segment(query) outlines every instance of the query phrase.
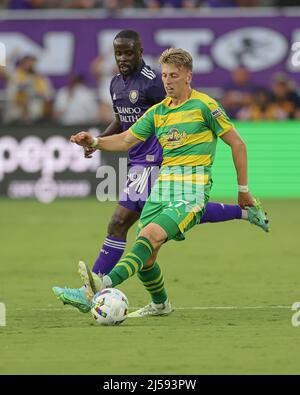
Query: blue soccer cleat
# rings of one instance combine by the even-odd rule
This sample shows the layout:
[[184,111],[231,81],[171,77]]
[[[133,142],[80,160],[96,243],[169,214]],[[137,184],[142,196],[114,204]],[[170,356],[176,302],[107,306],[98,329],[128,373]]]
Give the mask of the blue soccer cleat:
[[255,199],[255,205],[252,207],[246,207],[248,214],[248,219],[250,223],[260,227],[261,228],[266,232],[270,232],[269,221],[266,214],[267,213],[265,213],[259,200]]
[[80,312],[85,313],[89,312],[91,309],[91,304],[87,298],[86,299],[85,291],[85,287],[79,288],[67,288],[53,287],[52,289],[54,293],[63,303],[64,304],[69,304],[78,309]]

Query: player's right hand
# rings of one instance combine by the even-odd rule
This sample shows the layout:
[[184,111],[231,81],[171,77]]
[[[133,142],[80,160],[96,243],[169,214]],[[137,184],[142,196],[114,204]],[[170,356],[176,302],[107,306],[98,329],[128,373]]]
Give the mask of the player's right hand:
[[238,195],[238,203],[241,208],[244,209],[248,206],[249,207],[251,207],[255,205],[255,201],[252,196],[250,192],[239,192]]
[[70,140],[71,142],[81,146],[84,147],[90,148],[93,142],[93,138],[90,133],[83,131],[71,136]]

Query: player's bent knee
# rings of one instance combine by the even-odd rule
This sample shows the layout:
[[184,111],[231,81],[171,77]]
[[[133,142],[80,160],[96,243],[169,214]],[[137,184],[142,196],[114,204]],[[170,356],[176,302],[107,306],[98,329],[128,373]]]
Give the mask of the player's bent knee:
[[124,218],[118,215],[114,215],[111,220],[108,226],[108,234],[109,236],[118,237],[126,237],[128,231],[131,226],[131,223],[130,223]]
[[158,248],[164,243],[168,236],[166,232],[159,225],[152,223],[151,223],[144,228],[143,228],[139,234],[139,236],[142,236],[147,238],[151,243],[154,249]]

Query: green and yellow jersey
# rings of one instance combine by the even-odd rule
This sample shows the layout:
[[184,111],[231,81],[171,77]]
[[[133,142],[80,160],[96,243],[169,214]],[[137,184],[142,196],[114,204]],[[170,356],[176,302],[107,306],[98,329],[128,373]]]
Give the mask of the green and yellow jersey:
[[152,222],[159,224],[167,233],[169,238],[180,240],[184,239],[184,233],[200,222],[209,198],[211,183],[211,168],[215,157],[217,138],[232,129],[233,125],[220,104],[206,94],[192,90],[190,98],[176,107],[169,107],[172,99],[168,97],[148,110],[129,130],[134,136],[143,141],[152,135],[156,136],[163,149],[163,160],[160,174],[142,211],[139,229]]
[[205,184],[209,182],[211,175],[211,167],[215,157],[217,138],[229,131],[234,126],[220,104],[209,96],[193,89],[190,98],[181,104],[175,107],[170,107],[171,98],[168,97],[148,110],[129,130],[134,136],[143,141],[152,135],[155,134],[163,149],[163,159],[160,180],[167,180],[167,173],[165,167],[176,166],[204,166]]

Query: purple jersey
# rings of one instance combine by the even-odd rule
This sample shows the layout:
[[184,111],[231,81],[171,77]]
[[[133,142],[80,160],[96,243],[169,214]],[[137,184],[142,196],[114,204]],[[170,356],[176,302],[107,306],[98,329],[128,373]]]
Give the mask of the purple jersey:
[[[141,116],[152,106],[158,103],[164,99],[166,94],[162,82],[161,77],[156,75],[143,61],[137,71],[129,76],[124,80],[122,75],[118,74],[111,80],[110,91],[113,104],[114,112],[119,115],[123,131],[129,129],[137,120]],[[129,164],[132,166],[138,165],[147,166],[157,166],[161,165],[162,159],[162,149],[160,144],[155,136],[152,136],[144,142],[139,143],[133,147],[128,151],[129,157]]]

